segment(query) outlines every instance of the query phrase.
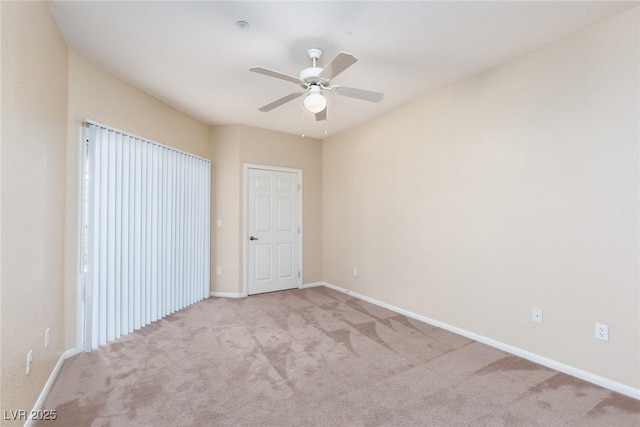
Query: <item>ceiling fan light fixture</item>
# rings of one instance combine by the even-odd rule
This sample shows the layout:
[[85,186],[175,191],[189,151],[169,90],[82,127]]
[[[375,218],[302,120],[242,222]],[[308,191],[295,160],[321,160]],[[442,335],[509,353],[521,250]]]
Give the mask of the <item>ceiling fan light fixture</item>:
[[304,107],[308,112],[316,114],[322,111],[326,108],[327,101],[322,92],[320,86],[312,86],[309,90],[309,94],[305,98],[303,102]]

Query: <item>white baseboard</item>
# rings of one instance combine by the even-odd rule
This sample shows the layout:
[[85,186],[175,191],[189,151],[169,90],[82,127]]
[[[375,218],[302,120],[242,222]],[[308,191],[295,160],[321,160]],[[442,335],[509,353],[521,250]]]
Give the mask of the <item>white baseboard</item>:
[[310,288],[315,287],[323,286],[326,284],[323,282],[310,282],[312,283],[308,283],[300,285],[299,288],[302,289]]
[[212,291],[210,295],[211,295],[211,297],[234,298],[240,298],[245,297],[247,296],[239,293],[227,292]]
[[[63,352],[51,373],[40,394],[33,407],[31,414],[36,413],[41,409],[60,371],[65,360],[81,352],[74,348],[67,350]],[[30,416],[24,424],[25,427],[30,427],[34,421]]]
[[412,312],[357,293],[341,287],[325,282],[321,282],[322,285],[335,290],[355,297],[406,316],[460,335],[523,358],[547,367],[625,395],[640,400],[640,388],[635,388],[594,374],[554,360],[493,339],[446,323],[417,314]]
[[[213,297],[232,298],[241,298],[249,296],[243,293],[223,292],[213,291],[209,294]],[[301,289],[313,287],[323,286],[326,284],[323,282],[314,282],[310,283],[302,284],[298,287]]]

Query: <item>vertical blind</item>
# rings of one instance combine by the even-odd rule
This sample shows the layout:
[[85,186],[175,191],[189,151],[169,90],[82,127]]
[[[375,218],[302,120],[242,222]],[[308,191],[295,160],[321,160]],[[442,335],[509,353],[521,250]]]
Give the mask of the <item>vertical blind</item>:
[[83,130],[86,157],[84,178],[85,190],[84,237],[85,305],[85,351],[96,348],[209,296],[210,258],[210,161],[92,122],[85,122]]

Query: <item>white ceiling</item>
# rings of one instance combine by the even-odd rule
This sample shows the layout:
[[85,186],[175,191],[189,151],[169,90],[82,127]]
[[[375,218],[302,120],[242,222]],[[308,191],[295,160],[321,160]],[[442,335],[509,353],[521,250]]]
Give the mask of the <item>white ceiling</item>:
[[[551,2],[547,1],[463,2],[446,1],[380,2],[366,1],[344,2],[322,1],[277,2],[273,1],[137,2],[51,1],[51,9],[68,47],[73,51],[165,102],[208,124],[244,124],[290,133],[324,138],[371,119],[430,92],[546,44],[637,5],[637,2],[585,1]],[[310,48],[321,48],[326,52],[318,65],[323,66],[340,51],[352,53],[360,60],[331,83],[385,92],[385,98],[377,104],[329,94],[328,122],[316,122],[312,114],[304,112],[301,97],[264,114],[258,108],[300,88],[293,83],[249,72],[249,67],[259,65],[296,76],[310,64],[306,51]],[[249,21],[249,29],[237,28],[238,20]]]

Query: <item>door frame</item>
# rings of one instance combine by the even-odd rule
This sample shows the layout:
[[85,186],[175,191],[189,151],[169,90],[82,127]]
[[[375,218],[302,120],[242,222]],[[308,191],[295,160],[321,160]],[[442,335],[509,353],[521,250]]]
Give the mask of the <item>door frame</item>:
[[242,271],[242,279],[243,287],[240,297],[248,297],[248,270],[249,266],[248,259],[248,243],[249,235],[248,230],[249,226],[248,215],[249,182],[248,178],[250,169],[257,169],[278,172],[283,172],[294,173],[298,175],[299,193],[298,204],[300,233],[298,234],[299,256],[299,266],[300,276],[298,279],[298,289],[302,288],[304,275],[303,266],[303,236],[304,232],[303,221],[303,171],[299,169],[290,168],[248,163],[244,163],[243,168],[243,215],[242,236],[243,240],[242,249],[243,266]]

